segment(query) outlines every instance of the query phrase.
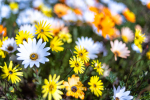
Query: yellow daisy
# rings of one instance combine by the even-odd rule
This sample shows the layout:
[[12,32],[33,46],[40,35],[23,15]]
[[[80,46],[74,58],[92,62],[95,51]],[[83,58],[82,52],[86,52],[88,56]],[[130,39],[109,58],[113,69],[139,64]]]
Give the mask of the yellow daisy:
[[97,60],[98,61],[94,60],[93,59],[92,65],[93,63],[92,68],[93,66],[95,70],[96,68],[96,71],[100,74],[98,75],[103,75],[104,70],[102,69],[101,62],[100,62]]
[[69,67],[74,67],[74,70],[77,75],[79,71],[80,74],[84,72],[85,68],[82,66],[84,66],[84,62],[78,57],[73,56],[73,60],[72,57],[69,61],[69,65],[70,64],[72,65]]
[[89,57],[88,56],[89,52],[85,51],[87,50],[83,48],[85,47],[80,48],[82,47],[80,46],[81,47],[75,46],[75,50],[77,51],[74,51],[75,55],[76,53],[78,57],[82,59],[81,60],[85,61],[87,63],[89,61]]
[[61,32],[58,34],[59,38],[63,40],[64,42],[71,43],[72,41],[72,37],[70,33],[66,33],[62,31],[63,32]]
[[146,57],[150,60],[150,50],[146,53]]
[[[6,52],[1,49],[0,50],[0,57],[1,55],[3,59],[4,58],[6,57]],[[3,44],[3,40],[4,41],[8,39],[7,35],[6,37],[3,37],[1,41],[0,39],[0,48],[1,48]]]
[[60,78],[60,76],[56,77],[56,74],[54,74],[53,79],[51,75],[49,75],[49,82],[46,78],[44,81],[45,85],[42,86],[42,90],[43,88],[42,93],[44,93],[43,98],[46,98],[48,94],[48,100],[52,100],[52,95],[55,100],[59,100],[63,98],[60,96],[64,93],[58,89],[62,89],[66,87],[64,85],[60,85],[63,83],[63,80],[59,82],[58,81]]
[[103,84],[101,81],[101,79],[100,81],[98,76],[93,76],[90,78],[90,82],[87,83],[90,85],[90,88],[88,88],[92,90],[90,91],[95,93],[94,94],[98,97],[102,95],[102,91],[100,90],[104,90],[104,87],[102,86]]
[[31,34],[29,34],[31,33],[26,31],[24,32],[23,30],[19,32],[20,33],[16,35],[15,40],[16,38],[16,43],[17,45],[22,44],[23,44],[23,41],[27,41],[28,43],[28,38],[34,39],[32,38],[35,37]]
[[63,49],[65,48],[61,47],[64,43],[57,37],[54,37],[54,39],[52,39],[50,43],[50,49],[51,47],[52,51],[57,51],[55,52],[61,51],[65,50]]
[[17,3],[15,2],[11,2],[10,5],[9,5],[11,10],[17,10],[19,7]]
[[21,81],[21,79],[17,76],[23,76],[23,72],[16,72],[23,69],[21,68],[17,69],[17,67],[20,65],[18,65],[13,68],[12,69],[13,64],[11,60],[10,62],[9,67],[8,69],[7,66],[6,62],[3,63],[6,65],[2,66],[4,67],[0,66],[1,67],[3,72],[5,73],[3,75],[2,73],[2,78],[4,78],[8,77],[8,81],[11,80],[11,82],[17,84],[15,83]]
[[67,91],[66,95],[68,96],[72,96],[76,98],[84,99],[84,94],[83,90],[86,91],[87,89],[87,88],[82,86],[84,85],[79,81],[79,77],[78,77],[74,75],[72,75],[71,79],[69,76],[68,78],[68,82],[64,81],[63,83]]
[[50,26],[51,26],[49,22],[47,25],[47,21],[41,20],[43,21],[39,21],[41,22],[37,24],[39,25],[35,25],[36,29],[35,35],[36,34],[38,34],[37,39],[41,38],[46,42],[48,42],[49,41],[47,37],[52,38],[51,34],[52,35],[53,34],[49,31],[51,31]]

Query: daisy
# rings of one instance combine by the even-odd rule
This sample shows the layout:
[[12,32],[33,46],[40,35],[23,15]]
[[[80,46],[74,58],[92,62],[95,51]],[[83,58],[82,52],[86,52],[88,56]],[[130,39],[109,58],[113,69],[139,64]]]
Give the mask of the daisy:
[[72,35],[71,34],[67,32],[67,34],[65,31],[61,31],[61,33],[60,31],[58,35],[59,37],[59,38],[65,42],[70,43],[72,42]]
[[49,82],[46,78],[44,81],[44,84],[46,84],[42,86],[42,90],[43,88],[42,93],[44,93],[43,98],[46,98],[48,94],[48,100],[52,100],[52,96],[55,100],[59,100],[63,98],[60,96],[64,93],[58,89],[62,89],[66,86],[60,84],[64,83],[63,82],[63,80],[59,82],[58,81],[60,78],[60,74],[57,78],[55,73],[52,79],[52,75],[49,75]]
[[109,76],[109,74],[111,70],[111,67],[110,69],[108,64],[107,66],[104,62],[101,68],[105,69],[104,70],[103,76],[105,77]]
[[134,35],[131,29],[127,27],[124,27],[121,29],[121,33],[123,41],[127,43],[128,42],[132,42],[134,39]]
[[126,57],[130,55],[129,53],[131,52],[128,50],[128,46],[127,48],[125,43],[122,43],[122,41],[119,42],[118,40],[115,40],[113,44],[112,40],[110,43],[112,48],[111,49],[112,53],[113,52],[115,56],[115,62],[117,60],[117,56],[124,58],[128,58]]
[[46,64],[44,63],[49,61],[49,59],[44,56],[47,56],[51,54],[46,51],[50,50],[50,48],[48,47],[44,48],[46,44],[46,42],[42,43],[42,39],[40,39],[36,44],[36,40],[34,37],[33,42],[29,37],[28,42],[24,41],[23,40],[23,44],[21,44],[20,43],[19,48],[16,49],[20,52],[18,53],[17,54],[18,57],[17,60],[23,60],[22,64],[24,64],[24,66],[26,69],[29,64],[31,68],[32,67],[34,66],[32,65],[37,65],[35,66],[39,67],[39,63],[41,63]]
[[133,23],[137,22],[136,21],[136,17],[134,13],[132,12],[127,8],[123,11],[123,14],[127,20]]
[[81,40],[79,37],[77,42],[76,40],[76,44],[79,46],[84,47],[84,50],[85,48],[87,52],[89,52],[89,54],[88,54],[90,59],[94,59],[98,57],[99,56],[95,55],[99,53],[99,46],[95,43],[94,42],[92,39],[93,38],[84,37],[86,38],[82,37],[81,36]]
[[19,7],[18,3],[14,2],[11,2],[9,6],[10,6],[10,8],[14,14],[17,14],[19,9]]
[[101,83],[101,79],[100,81],[98,76],[93,76],[90,78],[90,82],[88,82],[88,85],[90,85],[89,90],[90,88],[92,93],[93,91],[95,96],[96,95],[98,97],[102,95],[102,91],[100,90],[104,90],[104,87],[102,81]]
[[14,38],[9,39],[11,38],[6,39],[8,40],[3,41],[3,45],[2,45],[1,49],[9,53],[12,53],[16,51],[17,49],[17,45],[14,39]]
[[81,47],[77,46],[75,46],[75,50],[77,51],[74,51],[75,55],[76,53],[78,57],[82,59],[81,60],[85,61],[86,62],[90,61],[89,60],[88,53],[84,48],[84,47],[79,46]]
[[33,25],[26,24],[21,26],[20,27],[19,32],[23,30],[25,33],[25,31],[30,32],[30,34],[34,35],[35,37],[35,26]]
[[128,95],[130,94],[130,91],[125,91],[125,87],[124,87],[120,89],[120,86],[118,86],[117,90],[114,86],[113,88],[114,94],[113,99],[116,100],[129,100],[133,99],[133,96]]
[[7,66],[6,62],[4,62],[4,66],[2,67],[1,65],[0,68],[2,68],[2,70],[4,73],[3,75],[2,73],[2,78],[4,78],[8,77],[8,82],[10,79],[13,84],[15,83],[15,85],[17,81],[18,82],[22,80],[17,76],[23,76],[23,72],[18,72],[18,71],[23,69],[21,68],[17,69],[19,65],[18,65],[13,68],[12,69],[13,65],[12,61],[10,61],[9,68],[7,68]]
[[37,24],[39,25],[35,25],[36,29],[36,33],[34,34],[38,34],[37,39],[41,38],[46,42],[50,41],[47,39],[49,38],[47,37],[52,38],[51,34],[50,30],[51,31],[50,27],[50,23],[46,23],[48,22],[43,20],[41,21],[39,21],[41,22]]
[[10,12],[10,7],[7,5],[2,4],[1,6],[1,10],[0,14],[2,18],[6,18],[6,19],[10,17],[11,11]]
[[54,37],[50,42],[50,47],[52,50],[53,51],[57,51],[55,52],[61,51],[65,50],[63,49],[65,48],[61,47],[64,43],[57,37]]
[[78,19],[76,15],[72,10],[68,10],[66,15],[62,16],[62,19],[67,22],[76,22]]
[[85,87],[83,87],[83,85],[80,81],[78,76],[72,75],[71,79],[69,76],[68,78],[68,82],[64,81],[63,84],[65,87],[67,91],[66,95],[68,96],[72,96],[76,98],[84,99],[84,94],[83,89],[85,91],[88,89]]
[[92,62],[92,68],[93,66],[95,70],[96,68],[96,71],[100,74],[98,75],[103,75],[104,70],[102,69],[101,62],[100,62],[97,60],[98,61],[94,60]]
[[17,45],[22,44],[23,44],[23,40],[24,41],[28,42],[28,38],[34,39],[32,38],[35,37],[31,34],[29,33],[31,32],[23,31],[23,30],[19,32],[20,33],[16,35],[15,40],[16,38],[16,43]]
[[72,58],[70,58],[69,63],[71,66],[69,67],[74,67],[74,70],[77,75],[79,73],[77,72],[82,73],[83,73],[85,69],[84,67],[84,63],[81,59],[81,58],[73,56],[73,60]]
[[[3,59],[4,58],[6,57],[6,52],[1,49],[0,50],[0,57],[1,55]],[[3,40],[4,41],[8,39],[7,35],[6,37],[3,37],[2,40],[0,38],[0,48],[1,48],[3,44]]]
[[94,14],[95,16],[94,12],[92,12],[88,10],[87,10],[83,12],[83,17],[86,23],[92,24],[93,20],[94,22],[94,16],[95,18]]

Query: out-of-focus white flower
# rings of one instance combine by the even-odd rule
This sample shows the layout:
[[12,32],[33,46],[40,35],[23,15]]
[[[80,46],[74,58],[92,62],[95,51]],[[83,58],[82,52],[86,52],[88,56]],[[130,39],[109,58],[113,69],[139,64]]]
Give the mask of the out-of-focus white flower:
[[49,3],[54,3],[58,2],[58,0],[48,0]]
[[120,87],[119,85],[117,89],[113,86],[114,95],[113,98],[115,100],[129,100],[133,99],[133,96],[128,95],[130,94],[130,91],[125,91],[125,87],[121,88]]
[[32,5],[35,9],[36,8],[43,4],[43,0],[34,0],[32,1]]
[[84,1],[85,0],[65,0],[65,3],[69,6],[73,8],[78,8],[82,10],[85,10],[87,7]]
[[123,27],[121,30],[121,34],[123,41],[127,43],[128,42],[132,42],[134,39],[134,34],[130,28],[128,27]]
[[97,2],[96,0],[85,0],[85,3],[89,6],[94,6],[92,7],[96,6]]
[[95,18],[94,14],[95,16],[94,12],[92,12],[88,10],[87,10],[83,12],[83,17],[85,21],[85,22],[90,23],[92,23],[94,20],[94,16]]
[[133,50],[137,52],[138,53],[140,53],[140,51],[138,47],[133,43],[131,46]]
[[104,70],[103,76],[105,77],[109,76],[109,74],[111,70],[111,68],[109,68],[109,65],[104,64],[106,63],[103,63],[101,68],[105,69]]
[[143,5],[146,5],[149,1],[150,3],[150,0],[139,0],[141,1]]
[[108,3],[114,0],[101,0],[101,2],[106,3]]
[[92,40],[92,38],[84,37],[86,38],[82,37],[81,36],[81,40],[79,37],[77,42],[76,40],[76,43],[77,45],[85,48],[89,53],[90,54],[88,54],[90,59],[94,59],[98,57],[99,56],[95,55],[99,53],[99,48],[97,44],[93,42],[95,41]]
[[10,13],[11,11],[9,6],[7,5],[2,5],[1,8],[1,12],[0,16],[3,18],[9,18],[10,17]]
[[108,3],[108,6],[112,13],[122,13],[123,11],[124,9],[125,11],[126,6],[122,3],[118,3],[114,1],[112,1]]
[[62,17],[63,20],[69,22],[76,22],[78,20],[76,15],[73,11],[69,10],[68,9],[68,13]]
[[107,55],[107,51],[103,43],[104,42],[95,42],[95,45],[96,43],[99,50],[99,53],[103,52],[103,56],[106,56]]
[[49,59],[44,56],[47,56],[51,54],[46,51],[50,50],[50,48],[48,47],[44,48],[46,44],[46,42],[42,43],[42,39],[40,39],[36,44],[36,40],[34,37],[33,42],[29,37],[28,42],[24,41],[23,40],[23,44],[21,44],[20,43],[19,48],[16,49],[20,52],[18,53],[17,54],[18,57],[17,60],[23,60],[22,64],[24,64],[24,66],[26,69],[29,64],[31,68],[32,67],[34,66],[32,65],[36,65],[38,67],[40,66],[39,62],[40,63],[46,64],[44,63],[49,61]]
[[1,48],[0,49],[1,49],[9,53],[12,53],[16,51],[17,49],[17,45],[14,39],[14,38],[9,39],[11,38],[6,39],[8,40],[3,41],[3,44]]
[[110,42],[111,46],[111,50],[114,54],[115,58],[115,62],[117,60],[117,56],[124,58],[128,58],[126,57],[130,55],[129,53],[131,52],[128,50],[128,46],[127,48],[125,43],[122,43],[122,41],[118,42],[120,41],[116,40],[115,39],[114,44],[111,40]]
[[34,25],[24,24],[26,25],[22,25],[19,30],[19,32],[23,30],[24,32],[26,31],[28,32],[26,33],[31,32],[29,33],[35,36],[35,26]]

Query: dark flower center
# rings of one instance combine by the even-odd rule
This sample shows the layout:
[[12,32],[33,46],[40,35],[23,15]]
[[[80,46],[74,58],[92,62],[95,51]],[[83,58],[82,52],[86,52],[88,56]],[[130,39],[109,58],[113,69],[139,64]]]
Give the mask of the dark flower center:
[[76,86],[72,86],[71,89],[72,92],[76,92],[77,91],[77,87]]
[[8,72],[11,74],[14,72],[10,71]]
[[45,32],[43,31],[45,30],[41,29],[41,33]]
[[74,66],[79,67],[79,64],[77,63],[74,64],[76,65]]
[[52,85],[51,86],[50,84],[49,89],[51,92],[54,88],[54,86]]
[[10,51],[12,51],[14,48],[12,46],[8,46],[7,50]]
[[117,96],[115,99],[116,100],[120,100]]
[[31,61],[32,60],[34,60],[38,59],[38,55],[36,53],[32,53],[30,56]]

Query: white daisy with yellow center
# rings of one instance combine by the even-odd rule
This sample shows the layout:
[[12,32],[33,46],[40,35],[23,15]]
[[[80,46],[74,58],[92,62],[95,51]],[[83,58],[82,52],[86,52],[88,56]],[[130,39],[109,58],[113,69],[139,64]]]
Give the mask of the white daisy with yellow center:
[[46,44],[46,42],[42,43],[42,39],[40,39],[36,44],[36,40],[34,37],[33,42],[29,37],[28,42],[24,41],[23,40],[23,44],[21,44],[20,43],[19,48],[16,49],[20,52],[18,53],[17,54],[18,57],[17,60],[23,60],[22,64],[24,64],[24,66],[26,69],[29,64],[31,68],[32,67],[33,67],[34,64],[36,66],[39,67],[39,63],[41,63],[46,64],[44,63],[49,61],[49,59],[45,57],[51,54],[48,52],[47,51],[51,49],[48,47],[44,48]]

